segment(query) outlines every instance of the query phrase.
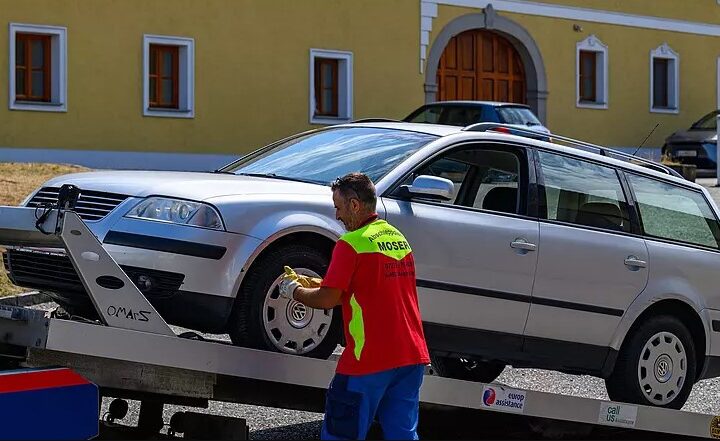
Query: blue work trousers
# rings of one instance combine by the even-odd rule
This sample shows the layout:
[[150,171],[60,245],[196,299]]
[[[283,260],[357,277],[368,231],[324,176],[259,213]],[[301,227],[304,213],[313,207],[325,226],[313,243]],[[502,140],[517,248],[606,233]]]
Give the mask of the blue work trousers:
[[321,440],[365,439],[372,423],[376,417],[382,428],[384,439],[418,440],[417,431],[419,404],[419,390],[423,379],[424,365],[412,365],[367,375],[353,376],[336,374],[327,392],[325,417],[322,425]]

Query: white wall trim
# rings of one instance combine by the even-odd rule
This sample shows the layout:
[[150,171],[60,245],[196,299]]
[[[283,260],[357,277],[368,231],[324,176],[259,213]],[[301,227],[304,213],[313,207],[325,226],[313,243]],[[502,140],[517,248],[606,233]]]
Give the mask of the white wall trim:
[[437,17],[438,11],[438,4],[437,0],[421,0],[420,5],[420,73],[423,74],[427,58],[427,52],[430,40],[430,34],[432,31],[432,27],[433,19]]
[[[194,78],[195,74],[194,59],[194,39],[186,37],[163,36],[159,35],[145,34],[143,38],[143,85],[142,110],[144,116],[179,118],[194,118],[195,113],[194,102]],[[161,109],[153,109],[149,107],[149,47],[152,44],[179,46],[179,74],[178,84],[179,92],[178,103],[179,109],[175,110]]]
[[[669,47],[668,43],[664,43],[655,49],[650,51],[649,65],[650,83],[649,94],[650,112],[655,113],[662,113],[675,114],[679,113],[680,102],[679,87],[679,54]],[[654,92],[653,60],[657,58],[666,59],[670,60],[669,66],[668,85],[668,108],[655,107],[653,100]]]
[[[717,104],[716,102],[717,109],[720,109],[720,58],[719,56],[717,60],[716,79],[716,84],[717,100]],[[720,3],[720,0],[717,1]]]
[[[9,23],[9,82],[8,104],[10,110],[21,110],[55,112],[67,112],[67,27],[13,23]],[[15,49],[17,33],[27,33],[51,35],[51,102],[44,103],[16,102],[15,95],[16,80],[15,75]]]
[[[609,91],[608,66],[609,62],[608,51],[608,47],[593,34],[576,44],[576,103],[576,107],[580,108],[599,109],[608,109],[608,104]],[[580,101],[580,51],[588,51],[596,53],[596,102],[592,103]]]
[[[312,124],[325,124],[330,125],[344,123],[353,119],[353,53],[348,51],[318,49],[310,48],[309,65],[309,122]],[[315,76],[314,65],[315,57],[320,58],[339,59],[338,74],[338,109],[339,117],[335,118],[315,116],[315,87],[314,80]]]
[[561,6],[538,2],[522,0],[437,0],[438,4],[476,8],[484,8],[490,3],[498,11],[502,11],[523,14],[577,20],[600,23],[677,32],[714,36],[720,36],[720,25],[664,18],[651,16],[630,14],[618,12],[569,6]]

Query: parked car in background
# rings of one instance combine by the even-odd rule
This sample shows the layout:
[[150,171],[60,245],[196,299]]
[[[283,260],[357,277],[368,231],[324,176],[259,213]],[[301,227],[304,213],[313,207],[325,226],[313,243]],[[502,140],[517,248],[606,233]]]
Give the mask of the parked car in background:
[[668,159],[685,164],[691,164],[697,166],[697,177],[715,177],[717,168],[717,117],[720,110],[715,110],[705,115],[693,124],[686,130],[678,130],[667,138],[661,151]]
[[[336,241],[344,231],[336,217],[329,184],[350,171],[365,172],[377,186],[379,216],[401,230],[414,250],[420,310],[434,369],[442,376],[485,382],[493,381],[507,365],[548,369],[604,377],[611,400],[680,408],[698,379],[720,376],[720,227],[718,210],[704,187],[682,179],[665,166],[596,148],[596,152],[493,131],[432,124],[368,122],[338,125],[295,135],[249,154],[213,173],[103,171],[62,176],[46,182],[24,202],[31,207],[55,202],[62,184],[73,184],[82,190],[75,210],[137,286],[169,323],[210,333],[228,333],[234,344],[310,357],[329,357],[341,339],[340,313],[336,310],[315,310],[280,297],[277,287],[285,264],[311,276],[324,276]],[[57,302],[72,313],[93,319],[94,309],[70,261],[62,250],[9,248],[4,261],[13,282],[49,291]]]
[[[485,101],[441,101],[424,105],[409,114],[403,121],[417,123],[439,124],[465,127],[476,123],[489,122],[500,123],[520,128],[549,134],[550,132],[539,120],[529,107],[523,104]],[[525,131],[521,132],[515,132],[508,128],[499,128],[502,132],[544,140],[550,140],[546,135],[535,136]]]

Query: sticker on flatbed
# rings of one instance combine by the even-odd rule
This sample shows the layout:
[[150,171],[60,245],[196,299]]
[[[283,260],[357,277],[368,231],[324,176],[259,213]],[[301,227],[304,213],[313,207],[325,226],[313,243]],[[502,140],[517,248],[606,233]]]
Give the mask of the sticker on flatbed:
[[598,423],[613,426],[634,428],[636,423],[638,407],[637,406],[608,402],[602,402],[600,408]]
[[710,434],[712,438],[720,438],[720,416],[715,416],[711,419],[709,430],[710,428]]
[[524,408],[526,397],[526,391],[523,390],[511,389],[495,385],[489,385],[484,387],[483,391],[482,402],[483,407],[490,408],[515,413],[524,413]]

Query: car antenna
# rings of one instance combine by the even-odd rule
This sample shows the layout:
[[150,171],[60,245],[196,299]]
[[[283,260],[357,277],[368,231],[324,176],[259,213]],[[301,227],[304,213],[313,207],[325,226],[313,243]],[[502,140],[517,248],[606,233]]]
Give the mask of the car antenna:
[[644,144],[647,140],[657,128],[660,124],[661,123],[657,123],[656,125],[641,143],[638,147],[633,153],[632,156],[636,156],[635,155],[637,152]]

